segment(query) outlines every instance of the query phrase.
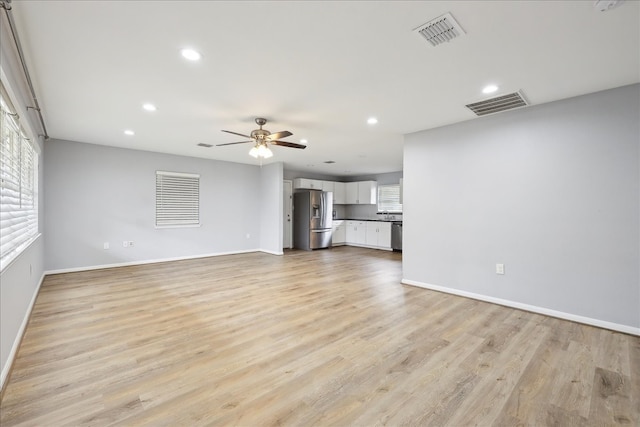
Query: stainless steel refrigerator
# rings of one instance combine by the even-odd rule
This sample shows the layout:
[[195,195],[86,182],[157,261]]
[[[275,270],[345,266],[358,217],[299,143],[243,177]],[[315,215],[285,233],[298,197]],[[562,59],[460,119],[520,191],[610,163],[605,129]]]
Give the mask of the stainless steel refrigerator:
[[294,193],[294,247],[298,249],[309,250],[331,247],[332,225],[333,193],[313,190]]

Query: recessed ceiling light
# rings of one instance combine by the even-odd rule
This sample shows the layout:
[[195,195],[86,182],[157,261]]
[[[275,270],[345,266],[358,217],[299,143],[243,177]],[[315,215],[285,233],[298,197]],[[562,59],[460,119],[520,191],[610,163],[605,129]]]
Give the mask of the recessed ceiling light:
[[305,139],[301,139],[299,142],[302,144],[306,144],[309,142]]
[[143,104],[142,108],[147,111],[156,111],[157,109],[158,108],[154,105],[150,103],[146,103],[144,104]]
[[126,135],[131,136],[135,135],[135,132],[132,130],[125,130],[124,133]]
[[482,93],[487,94],[493,93],[497,91],[498,90],[498,86],[494,85],[487,85],[482,89]]
[[187,48],[181,50],[181,53],[183,57],[189,60],[193,61],[197,61],[201,59],[202,55],[198,52],[195,50]]
[[370,117],[367,121],[367,123],[371,125],[376,124],[378,123],[378,119],[374,117]]

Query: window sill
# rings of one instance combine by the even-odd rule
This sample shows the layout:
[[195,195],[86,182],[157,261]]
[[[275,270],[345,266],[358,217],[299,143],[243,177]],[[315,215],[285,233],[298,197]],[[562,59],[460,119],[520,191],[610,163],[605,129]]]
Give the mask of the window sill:
[[4,273],[8,268],[12,266],[17,259],[19,259],[22,254],[29,249],[32,244],[39,239],[42,233],[37,233],[37,234],[12,251],[7,257],[7,258],[0,261],[0,274]]

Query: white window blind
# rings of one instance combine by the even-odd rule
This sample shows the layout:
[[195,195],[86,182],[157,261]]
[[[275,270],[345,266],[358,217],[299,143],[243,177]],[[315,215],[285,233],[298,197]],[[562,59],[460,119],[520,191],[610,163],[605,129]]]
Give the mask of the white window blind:
[[156,227],[163,227],[199,226],[199,218],[199,175],[174,172],[156,171]]
[[38,155],[30,141],[21,127],[18,118],[3,88],[0,94],[0,230],[0,269],[3,269],[25,249],[38,234],[37,178],[38,164]]
[[402,212],[402,205],[400,202],[400,184],[393,184],[391,185],[378,185],[378,212]]

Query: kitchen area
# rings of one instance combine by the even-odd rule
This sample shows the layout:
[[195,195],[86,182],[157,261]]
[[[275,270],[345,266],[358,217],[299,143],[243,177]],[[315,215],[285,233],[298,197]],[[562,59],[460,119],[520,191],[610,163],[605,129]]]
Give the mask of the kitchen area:
[[323,179],[304,178],[296,177],[292,179],[292,221],[285,222],[285,228],[289,223],[292,228],[292,248],[307,250],[321,249],[345,245],[392,251],[402,251],[402,171],[374,176],[356,177],[357,181],[347,182]]

